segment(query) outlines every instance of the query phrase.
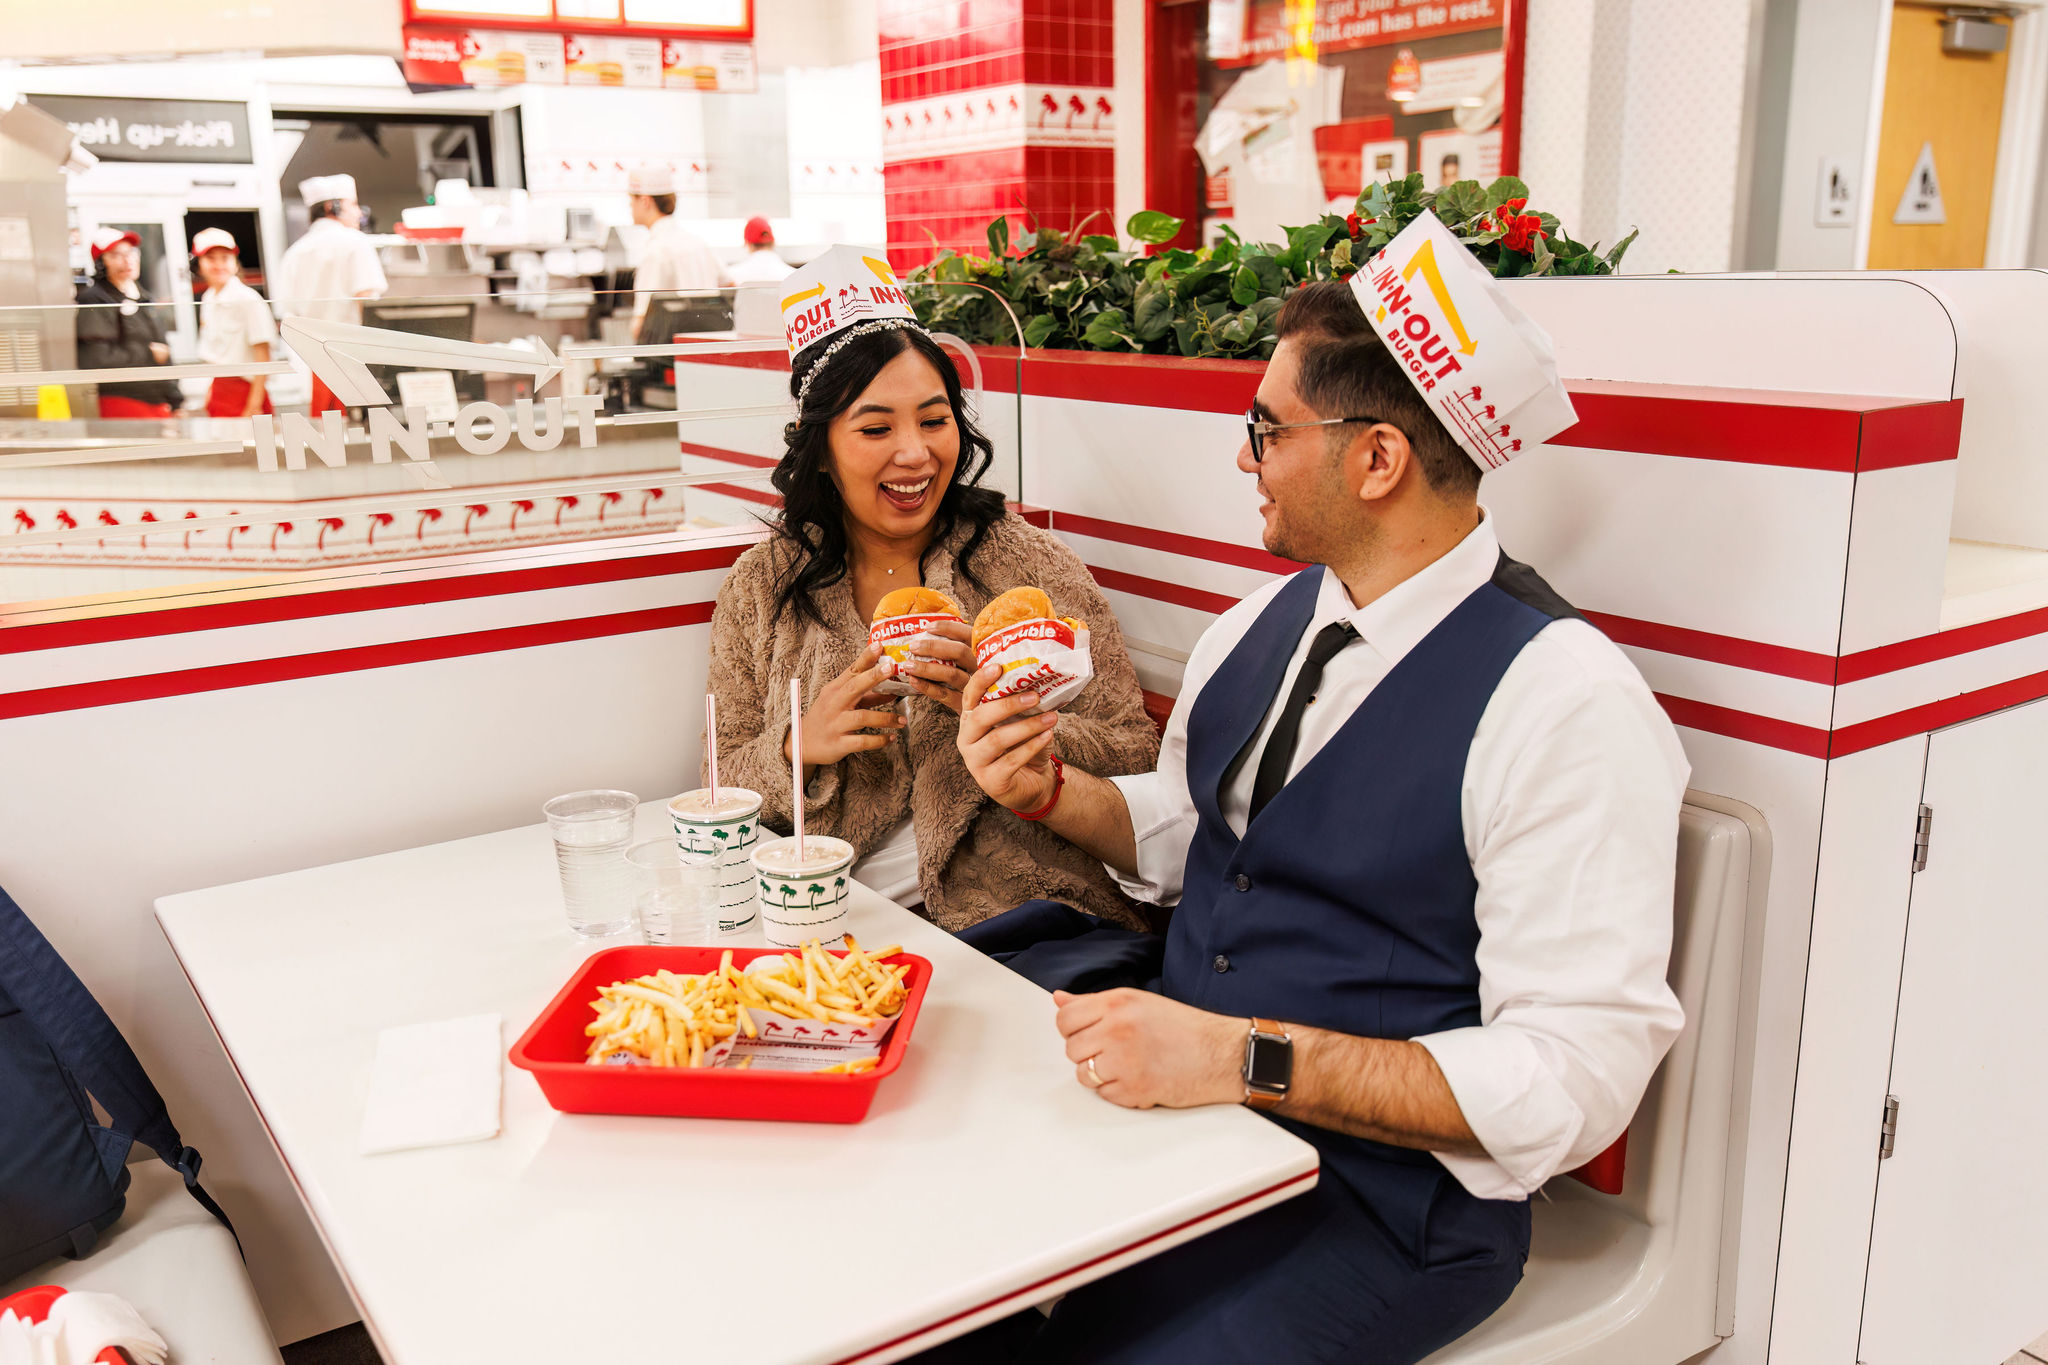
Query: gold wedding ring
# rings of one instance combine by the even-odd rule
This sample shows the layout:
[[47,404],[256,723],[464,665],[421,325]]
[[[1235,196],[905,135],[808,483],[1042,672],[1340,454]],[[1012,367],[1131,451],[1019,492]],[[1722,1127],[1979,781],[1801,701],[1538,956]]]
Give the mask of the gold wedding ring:
[[1096,1068],[1095,1060],[1092,1056],[1085,1063],[1089,1084],[1094,1088],[1099,1088],[1105,1083]]

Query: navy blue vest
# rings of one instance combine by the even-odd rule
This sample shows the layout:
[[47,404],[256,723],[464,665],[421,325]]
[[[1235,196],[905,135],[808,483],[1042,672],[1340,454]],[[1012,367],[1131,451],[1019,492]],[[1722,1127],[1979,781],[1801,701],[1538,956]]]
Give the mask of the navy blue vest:
[[[1215,1013],[1272,1018],[1361,1036],[1404,1039],[1480,1023],[1476,882],[1464,843],[1460,791],[1470,743],[1487,702],[1520,649],[1552,620],[1576,613],[1530,570],[1503,555],[1492,581],[1473,592],[1391,670],[1328,743],[1279,791],[1239,840],[1222,817],[1218,798],[1278,698],[1288,664],[1314,615],[1323,569],[1302,571],[1284,586],[1199,694],[1189,717],[1187,771],[1198,823],[1187,861],[1183,894],[1167,936],[1162,990],[1171,997]],[[1292,1123],[1288,1126],[1321,1149],[1326,1167],[1420,1239],[1443,1168],[1429,1155]]]

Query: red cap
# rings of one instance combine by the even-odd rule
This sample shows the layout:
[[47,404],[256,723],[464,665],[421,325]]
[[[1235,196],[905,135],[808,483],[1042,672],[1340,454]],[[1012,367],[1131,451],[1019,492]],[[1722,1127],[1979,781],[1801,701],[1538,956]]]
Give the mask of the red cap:
[[748,219],[743,230],[743,239],[748,246],[758,246],[772,243],[774,239],[773,232],[768,220],[760,215]]

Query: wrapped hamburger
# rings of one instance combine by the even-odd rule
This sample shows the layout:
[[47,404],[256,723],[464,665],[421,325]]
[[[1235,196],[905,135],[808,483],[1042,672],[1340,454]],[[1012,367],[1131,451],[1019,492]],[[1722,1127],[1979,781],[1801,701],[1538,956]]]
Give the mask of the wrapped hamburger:
[[[886,594],[877,605],[870,629],[870,644],[880,647],[884,656],[894,661],[899,671],[912,662],[931,661],[932,656],[917,652],[919,641],[931,639],[930,628],[941,621],[965,621],[961,609],[951,598],[935,590],[919,586],[898,589]],[[905,680],[893,677],[878,684],[875,690],[888,695],[912,695],[916,691]]]
[[1084,688],[1093,675],[1086,622],[1056,615],[1048,595],[1036,587],[1019,587],[997,596],[976,616],[972,640],[977,669],[999,663],[1004,673],[990,688],[985,700],[996,700],[1030,690],[1041,694],[1041,704],[1022,714],[1035,715],[1063,706]]

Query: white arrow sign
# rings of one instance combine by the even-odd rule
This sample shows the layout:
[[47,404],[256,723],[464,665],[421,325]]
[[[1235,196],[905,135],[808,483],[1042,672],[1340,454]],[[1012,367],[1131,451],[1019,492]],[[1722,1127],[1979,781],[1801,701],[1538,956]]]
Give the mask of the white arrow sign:
[[435,369],[532,375],[536,392],[564,368],[544,341],[537,342],[538,352],[521,346],[464,342],[311,318],[287,318],[280,323],[280,334],[344,406],[387,406],[392,398],[367,368],[372,363],[415,369]]

